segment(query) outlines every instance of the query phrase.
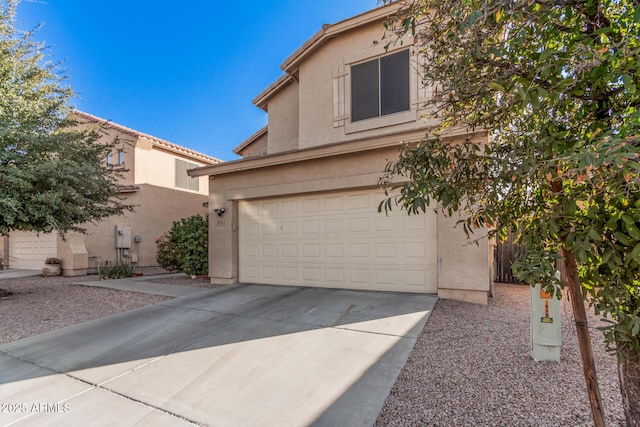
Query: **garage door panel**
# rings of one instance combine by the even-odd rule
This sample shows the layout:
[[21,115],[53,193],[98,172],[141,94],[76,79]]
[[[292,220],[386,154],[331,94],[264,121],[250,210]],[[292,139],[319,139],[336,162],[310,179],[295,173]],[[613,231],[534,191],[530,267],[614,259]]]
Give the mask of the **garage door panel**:
[[43,266],[46,258],[57,256],[57,233],[40,234],[33,232],[12,232],[9,237],[9,268],[21,269],[40,270]]
[[296,236],[298,231],[298,224],[295,222],[283,222],[281,225],[281,232],[283,236]]
[[320,200],[317,198],[307,198],[302,201],[302,212],[307,213],[316,213],[321,210],[320,209]]
[[375,246],[375,254],[377,259],[396,259],[399,253],[399,245],[395,243],[390,243],[386,244],[382,243]]
[[336,196],[334,197],[327,197],[325,200],[325,210],[330,211],[334,210],[338,211],[342,211],[344,208],[344,197],[340,196]]
[[258,224],[256,223],[252,223],[248,221],[245,221],[243,227],[242,232],[245,236],[252,237],[250,236],[256,237],[259,235],[258,228]]
[[367,217],[359,216],[348,220],[348,231],[351,233],[368,233],[370,228],[369,225],[369,218]]
[[416,292],[437,292],[435,277],[437,258],[436,223],[435,214],[429,212],[423,215],[407,216],[405,212],[395,211],[387,215],[377,212],[377,205],[383,196],[375,189],[348,192],[240,202],[240,280],[244,282],[335,287]]
[[278,268],[275,266],[263,266],[262,269],[262,276],[267,280],[277,280],[278,278]]
[[294,244],[286,244],[281,246],[281,249],[282,257],[289,258],[297,258],[298,256],[298,245]]
[[344,268],[333,268],[329,267],[325,269],[325,281],[332,285],[342,285],[344,282]]
[[299,266],[285,266],[280,269],[281,273],[281,277],[285,283],[283,284],[291,284],[299,282]]
[[279,249],[277,244],[266,244],[262,246],[262,248],[263,254],[262,252],[263,257],[268,258],[277,258],[278,256],[278,249]]
[[242,251],[245,259],[247,259],[252,258],[257,260],[259,257],[259,252],[260,248],[259,245],[255,244],[248,244],[244,246],[243,245]]
[[370,271],[367,269],[362,269],[352,268],[347,271],[348,283],[357,288],[365,288],[371,284]]
[[344,227],[343,220],[341,219],[328,219],[324,221],[325,228],[324,230],[326,234],[332,234],[343,233]]
[[[343,258],[344,256],[344,244],[339,244],[328,243],[324,245],[325,251],[325,257],[330,258]],[[332,260],[333,263],[336,260]]]
[[398,222],[399,224],[399,218],[395,217],[386,217],[382,218],[375,218],[375,228],[376,232],[381,233],[397,233],[399,230]]
[[302,278],[303,282],[312,282],[311,285],[313,285],[321,280],[321,269],[318,267],[302,267]]
[[367,212],[370,205],[370,199],[369,201],[370,195],[368,194],[360,194],[356,195],[352,195],[348,196],[348,208],[351,210],[366,210]]

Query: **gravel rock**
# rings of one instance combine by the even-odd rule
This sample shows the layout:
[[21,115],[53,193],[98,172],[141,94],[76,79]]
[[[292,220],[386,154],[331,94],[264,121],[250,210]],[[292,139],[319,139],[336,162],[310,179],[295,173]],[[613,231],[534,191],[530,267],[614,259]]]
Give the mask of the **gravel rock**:
[[[387,399],[375,426],[592,426],[591,417],[570,303],[563,297],[562,340],[562,363],[532,361],[529,352],[529,290],[527,286],[497,284],[494,296],[486,306],[441,299],[437,304]],[[12,292],[11,296],[0,299],[0,344],[46,332],[73,324],[164,301],[168,297],[76,285],[72,283],[98,280],[97,275],[81,277],[30,277],[0,281],[0,287]],[[597,372],[609,426],[625,426],[615,357],[605,352],[602,333],[596,329],[600,322],[592,313],[589,318]],[[202,288],[217,287],[204,278],[148,276],[144,281]]]
[[168,297],[108,289],[74,285],[79,282],[98,281],[98,275],[91,275],[80,277],[46,277],[36,276],[13,279],[0,280],[0,288],[14,293],[10,297],[0,298],[0,344],[47,332],[55,329],[160,302],[169,299]]
[[[375,426],[592,426],[591,415],[570,303],[565,296],[562,300],[562,341],[561,362],[534,362],[530,356],[529,305],[530,291],[528,286],[496,284],[495,297],[485,306],[449,300],[438,301],[409,358],[390,393]],[[609,426],[624,426],[625,422],[616,367],[616,358],[604,351],[603,333],[595,328],[601,323],[591,312],[589,320],[598,379]]]

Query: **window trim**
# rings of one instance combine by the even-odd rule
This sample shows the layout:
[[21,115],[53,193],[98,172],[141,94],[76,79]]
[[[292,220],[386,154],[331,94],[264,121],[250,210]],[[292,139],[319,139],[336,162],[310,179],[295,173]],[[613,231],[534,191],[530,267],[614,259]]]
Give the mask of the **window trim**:
[[[192,177],[188,175],[187,171],[194,168],[200,167],[201,165],[185,160],[178,158],[174,158],[174,187],[181,190],[185,190],[189,191],[200,192],[200,177]],[[186,174],[186,187],[179,185],[179,177],[178,173],[179,169],[179,162],[185,163],[186,167],[184,170]]]
[[[350,65],[351,101],[351,108],[350,121],[353,123],[405,112],[411,110],[411,90],[410,49],[407,48]],[[401,102],[394,101],[393,96],[390,98],[385,96],[391,94],[388,90],[388,85],[397,86],[402,97]],[[389,60],[393,61],[401,68],[389,68]],[[359,71],[358,79],[354,81],[356,74],[356,67]],[[398,86],[393,78],[397,78],[402,84]],[[401,108],[394,111],[384,113],[391,108]],[[357,95],[359,103],[354,103]],[[357,111],[359,118],[355,118]]]
[[[385,46],[381,45],[351,54],[344,58],[345,67],[344,80],[345,105],[344,110],[350,115],[344,122],[344,131],[346,135],[350,134],[410,123],[415,123],[418,119],[418,74],[416,70],[417,65],[413,53],[413,38],[411,37],[386,49]],[[409,49],[409,110],[352,122],[351,119],[351,66],[355,65],[398,52]]]

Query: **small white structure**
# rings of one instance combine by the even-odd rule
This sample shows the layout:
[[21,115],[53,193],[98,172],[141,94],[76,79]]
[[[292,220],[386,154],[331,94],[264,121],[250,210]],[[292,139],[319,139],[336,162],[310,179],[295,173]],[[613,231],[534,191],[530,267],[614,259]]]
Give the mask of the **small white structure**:
[[560,362],[561,356],[561,309],[560,302],[557,297],[561,289],[556,288],[553,295],[545,292],[538,283],[535,287],[531,287],[531,304],[530,321],[531,343],[531,356],[536,362],[543,361],[553,361]]

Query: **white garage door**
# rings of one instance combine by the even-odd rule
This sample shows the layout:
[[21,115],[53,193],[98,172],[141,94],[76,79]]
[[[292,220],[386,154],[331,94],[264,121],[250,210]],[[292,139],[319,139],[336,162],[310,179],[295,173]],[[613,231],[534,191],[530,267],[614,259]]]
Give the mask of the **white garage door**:
[[49,257],[55,257],[57,253],[57,233],[39,234],[32,232],[12,232],[9,237],[9,267],[16,269],[42,270],[45,261]]
[[239,202],[239,243],[240,281],[246,283],[277,284],[424,293],[437,293],[437,217],[433,212],[409,216],[403,211],[396,210],[388,215],[376,212],[378,204],[383,197],[379,190],[356,191]]

